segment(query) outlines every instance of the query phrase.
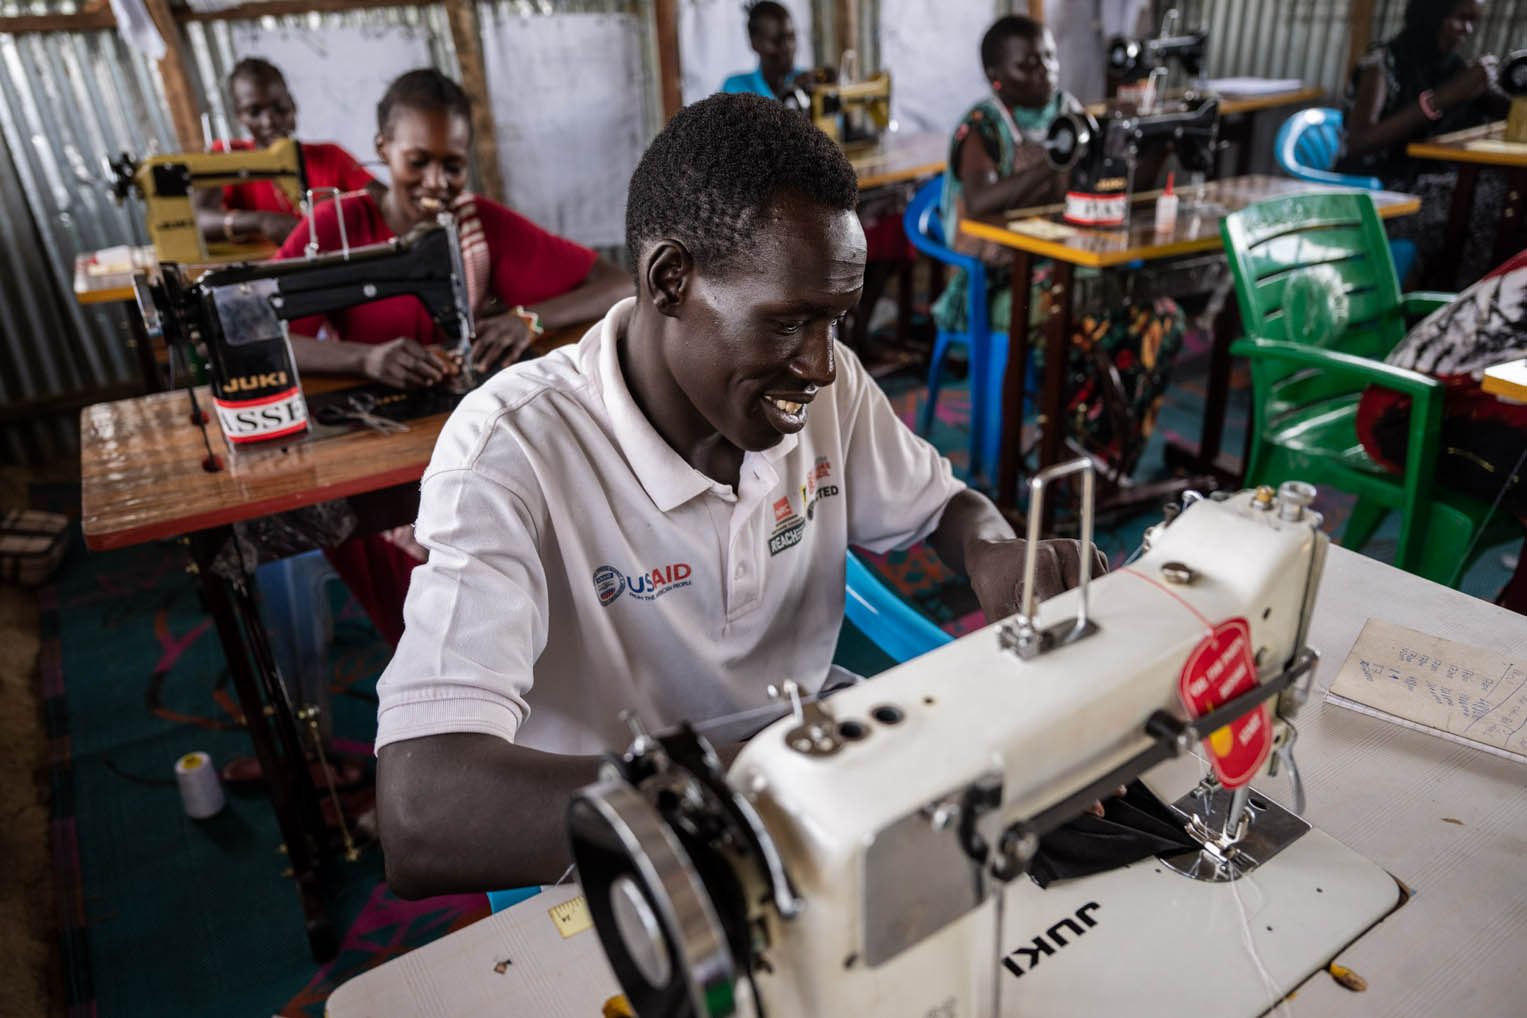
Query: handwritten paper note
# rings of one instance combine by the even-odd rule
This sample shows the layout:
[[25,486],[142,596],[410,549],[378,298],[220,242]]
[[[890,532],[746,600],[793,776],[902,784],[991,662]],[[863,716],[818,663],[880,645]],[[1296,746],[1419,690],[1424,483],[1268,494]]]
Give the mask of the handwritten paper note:
[[1514,659],[1372,618],[1366,624],[1326,696],[1331,703],[1527,764],[1527,658]]

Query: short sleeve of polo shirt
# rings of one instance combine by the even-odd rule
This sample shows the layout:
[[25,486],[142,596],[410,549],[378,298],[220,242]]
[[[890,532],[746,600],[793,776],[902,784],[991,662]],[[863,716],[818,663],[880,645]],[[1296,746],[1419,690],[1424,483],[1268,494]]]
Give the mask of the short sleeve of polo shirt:
[[929,443],[913,432],[896,414],[883,390],[877,385],[850,349],[837,345],[838,376],[832,388],[842,423],[845,462],[843,473],[848,515],[848,543],[876,553],[905,548],[925,538],[935,529],[949,500],[967,487],[953,475],[950,463]]
[[404,611],[405,631],[395,654],[379,683],[377,749],[392,742],[456,732],[492,734],[511,742],[530,711],[525,698],[533,683],[533,665],[546,646],[548,589],[539,551],[539,499],[518,484],[514,465],[525,458],[502,428],[494,428],[501,408],[494,402],[469,398],[454,412],[442,433],[422,485],[415,536],[429,551],[429,559],[413,571]]
[[550,232],[505,206],[479,197],[476,203],[478,212],[490,250],[493,292],[507,305],[530,305],[564,294],[577,286],[586,278],[596,259],[595,251]]

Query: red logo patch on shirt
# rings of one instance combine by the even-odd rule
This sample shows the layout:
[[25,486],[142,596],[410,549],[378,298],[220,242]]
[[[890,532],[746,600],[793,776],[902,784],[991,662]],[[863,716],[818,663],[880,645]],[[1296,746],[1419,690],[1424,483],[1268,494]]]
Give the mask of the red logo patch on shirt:
[[792,515],[792,511],[788,496],[785,496],[773,503],[774,520],[776,524],[783,522]]

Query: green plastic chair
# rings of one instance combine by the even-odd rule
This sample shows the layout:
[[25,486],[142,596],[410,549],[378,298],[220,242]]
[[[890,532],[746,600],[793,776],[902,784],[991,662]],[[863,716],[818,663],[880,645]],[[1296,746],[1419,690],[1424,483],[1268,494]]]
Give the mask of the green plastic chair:
[[[1366,544],[1391,510],[1403,514],[1395,566],[1448,586],[1456,586],[1467,567],[1464,554],[1490,515],[1487,502],[1434,489],[1444,385],[1426,375],[1382,363],[1407,330],[1407,320],[1417,319],[1450,301],[1454,295],[1435,293],[1400,294],[1387,239],[1372,199],[1364,193],[1290,196],[1261,203],[1228,216],[1221,225],[1246,335],[1230,349],[1250,361],[1253,389],[1251,449],[1246,471],[1247,485],[1271,484],[1297,478],[1350,493],[1358,498],[1340,542],[1354,551]],[[1369,457],[1358,440],[1355,422],[1359,398],[1370,384],[1408,395],[1412,403],[1404,474],[1396,476]]]

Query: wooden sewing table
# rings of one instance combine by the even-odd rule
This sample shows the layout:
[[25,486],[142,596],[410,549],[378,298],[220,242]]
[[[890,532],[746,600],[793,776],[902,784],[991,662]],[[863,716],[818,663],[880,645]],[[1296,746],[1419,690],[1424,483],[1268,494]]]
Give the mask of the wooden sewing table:
[[[1044,311],[1046,360],[1040,411],[1039,469],[1060,461],[1065,428],[1051,425],[1062,419],[1065,357],[1074,329],[1073,279],[1077,266],[1105,269],[1222,250],[1220,223],[1229,214],[1264,200],[1291,195],[1349,192],[1353,190],[1264,175],[1250,175],[1207,182],[1196,192],[1183,189],[1176,229],[1160,235],[1154,229],[1154,206],[1159,190],[1135,194],[1128,226],[1114,229],[1079,228],[1063,222],[1061,205],[1041,206],[961,221],[962,231],[1014,250],[1012,321],[1028,323],[1035,263],[1040,257],[1052,261],[1054,275]],[[1240,329],[1237,301],[1228,298],[1215,327],[1201,440],[1198,450],[1169,449],[1169,464],[1231,482],[1239,475],[1239,466],[1219,463],[1230,372],[1229,346]],[[1028,357],[1028,329],[1010,329],[1008,361],[1002,389],[1002,431],[997,485],[998,504],[1008,509],[1017,507],[1022,459],[1020,431]],[[1370,192],[1382,218],[1417,213],[1421,202],[1412,195],[1389,192]],[[981,394],[972,392],[972,420],[979,419]],[[1141,498],[1156,497],[1141,490]]]
[[1524,218],[1527,214],[1527,144],[1505,142],[1505,121],[1454,132],[1407,145],[1406,154],[1414,159],[1456,164],[1457,178],[1449,211],[1446,238],[1440,265],[1454,269],[1460,264],[1462,251],[1467,241],[1479,171],[1483,166],[1499,169],[1506,175],[1507,195],[1495,233],[1491,267],[1501,264],[1521,249],[1527,236]]
[[[233,525],[338,499],[348,499],[357,521],[357,534],[372,533],[413,521],[418,509],[418,486],[448,413],[411,420],[403,433],[383,434],[363,429],[262,448],[231,450],[224,440],[205,386],[195,396],[208,418],[205,434],[192,420],[190,402],[184,389],[89,406],[81,411],[82,530],[90,550],[109,550],[172,537],[183,539],[218,635],[299,891],[310,946],[316,961],[328,961],[339,946],[328,912],[321,871],[330,846],[297,717],[277,674],[254,596],[252,574],[259,562],[247,561]],[[547,333],[533,347],[538,354],[579,339],[588,323]],[[357,380],[315,376],[303,381],[309,395],[357,384]],[[222,462],[220,470],[204,469],[209,446]]]

